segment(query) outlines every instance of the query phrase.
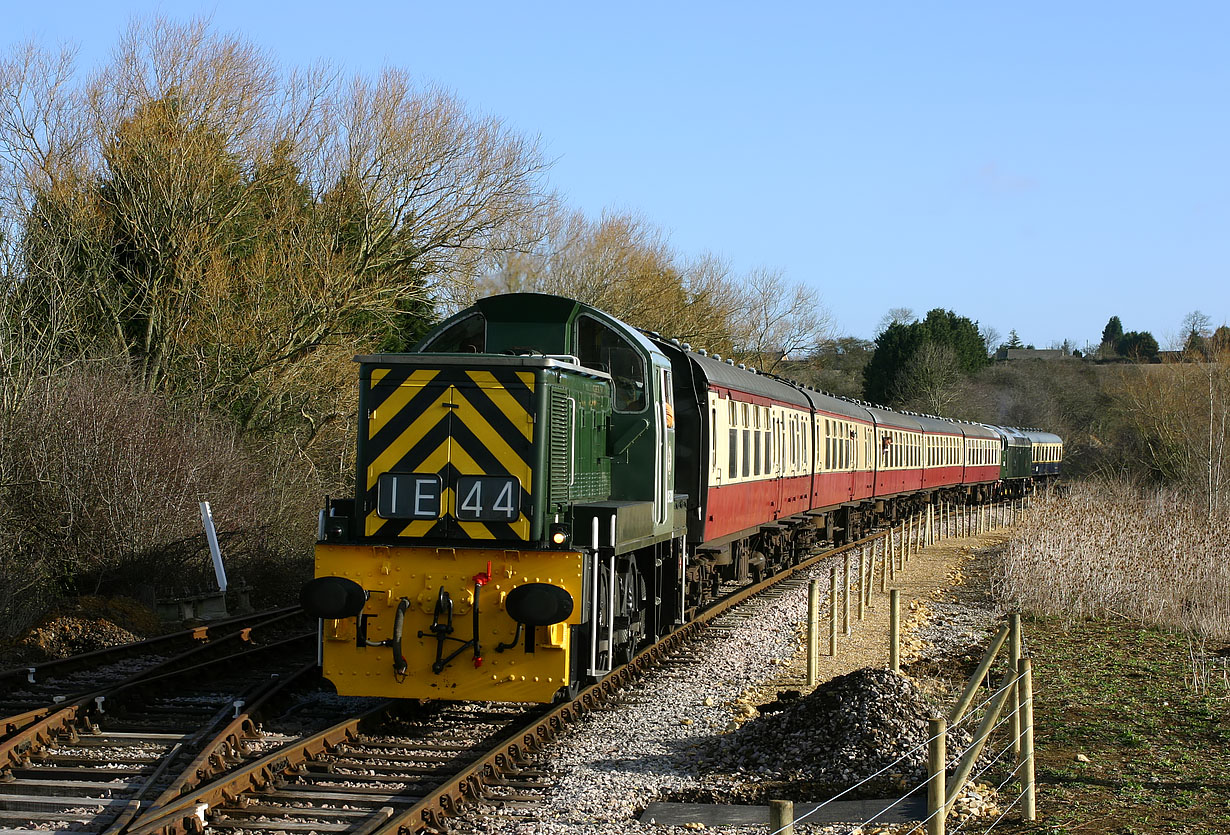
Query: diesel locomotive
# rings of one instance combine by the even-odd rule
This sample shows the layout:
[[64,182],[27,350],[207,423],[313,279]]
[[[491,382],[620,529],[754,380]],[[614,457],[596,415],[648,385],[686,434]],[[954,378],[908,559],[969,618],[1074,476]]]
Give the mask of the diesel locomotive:
[[820,542],[842,543],[937,499],[976,501],[1025,491],[1059,473],[1063,441],[1056,435],[905,414],[833,396],[637,330],[587,305],[555,295],[511,294],[483,299],[434,328],[410,353],[361,356],[355,496],[330,500],[320,516],[315,575],[300,594],[305,609],[322,620],[322,671],[341,694],[423,699],[549,702],[595,680],[688,619],[729,581],[749,582],[797,561]]

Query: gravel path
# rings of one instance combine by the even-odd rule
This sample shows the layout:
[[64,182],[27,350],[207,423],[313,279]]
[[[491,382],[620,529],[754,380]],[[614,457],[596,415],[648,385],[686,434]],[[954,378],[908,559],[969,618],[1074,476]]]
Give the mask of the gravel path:
[[[743,724],[759,714],[755,706],[773,701],[780,690],[795,689],[806,695],[804,641],[808,595],[804,583],[771,601],[753,603],[721,618],[686,649],[695,660],[652,673],[614,708],[587,716],[575,731],[550,748],[541,766],[559,774],[559,784],[530,821],[501,816],[496,809],[480,807],[453,823],[450,830],[459,833],[581,833],[587,835],[642,833],[665,835],[697,831],[695,825],[686,828],[661,826],[636,820],[650,801],[703,796],[733,802],[755,795],[758,784],[781,774],[771,767],[731,768],[730,744]],[[903,664],[919,658],[971,654],[1001,615],[981,586],[986,571],[971,570],[976,549],[991,549],[1004,543],[1006,534],[995,532],[976,538],[944,541],[915,555],[890,585],[901,588],[902,607],[910,607],[903,638]],[[888,605],[877,584],[872,606],[861,623],[852,616],[852,636],[840,638],[837,658],[821,658],[820,682],[866,667],[887,667]],[[830,566],[845,567],[843,558],[832,558],[809,570],[827,586]],[[766,832],[766,827],[721,827],[729,835]],[[849,832],[850,828],[795,827],[799,832]],[[899,689],[914,698],[918,692],[906,680]],[[860,832],[890,831],[871,827]]]

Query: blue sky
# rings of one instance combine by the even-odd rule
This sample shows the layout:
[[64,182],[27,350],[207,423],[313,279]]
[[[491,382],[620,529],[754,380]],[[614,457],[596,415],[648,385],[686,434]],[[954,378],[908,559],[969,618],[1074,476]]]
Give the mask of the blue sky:
[[715,251],[740,271],[770,267],[818,288],[840,331],[870,338],[888,308],[948,308],[1041,347],[1063,339],[1095,342],[1110,315],[1119,315],[1126,330],[1151,330],[1164,345],[1188,312],[1199,308],[1219,324],[1230,320],[1230,4],[1222,2],[940,3],[567,3],[273,2],[22,3],[5,10],[7,41],[76,42],[86,67],[105,59],[130,17],[159,13],[175,19],[208,14],[220,31],[242,33],[290,67],[324,58],[351,72],[370,73],[389,63],[452,89],[476,110],[499,115],[524,133],[539,135],[554,162],[549,181],[571,204],[596,217],[605,208],[639,212],[669,233],[673,246],[685,256]]

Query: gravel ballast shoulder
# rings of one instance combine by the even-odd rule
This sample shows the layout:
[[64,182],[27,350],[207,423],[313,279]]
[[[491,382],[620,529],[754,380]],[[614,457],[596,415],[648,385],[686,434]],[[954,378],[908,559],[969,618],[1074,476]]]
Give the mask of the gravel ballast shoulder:
[[[864,623],[854,623],[852,638],[842,638],[837,659],[821,659],[821,682],[866,667],[876,668],[821,688],[810,699],[802,685],[802,646],[807,614],[807,583],[792,582],[782,593],[754,601],[719,619],[678,654],[680,661],[652,672],[611,708],[587,715],[569,735],[552,745],[537,767],[551,771],[558,782],[542,804],[514,810],[477,805],[449,825],[457,833],[652,833],[668,835],[696,830],[638,822],[637,818],[651,801],[690,798],[713,802],[759,802],[764,784],[804,777],[829,786],[868,771],[869,762],[886,763],[926,738],[927,700],[907,679],[887,673],[887,596],[876,593],[876,603]],[[947,540],[915,554],[893,584],[902,589],[902,605],[935,608],[945,596],[940,616],[926,619],[910,649],[915,656],[969,654],[986,636],[1000,614],[985,594],[945,595],[975,549],[1001,544],[1005,535],[994,532],[979,539]],[[809,733],[826,733],[832,738],[822,758],[787,749]],[[787,702],[779,713],[754,719],[778,691],[792,688],[803,691],[795,706]],[[841,557],[819,562],[805,573],[827,585],[830,569]],[[918,779],[913,759],[905,769],[894,769],[890,783],[901,784]],[[765,832],[763,827],[722,827],[723,833]],[[839,730],[855,720],[863,722],[861,735]],[[835,714],[814,711],[827,698]],[[815,827],[812,831],[850,831]]]

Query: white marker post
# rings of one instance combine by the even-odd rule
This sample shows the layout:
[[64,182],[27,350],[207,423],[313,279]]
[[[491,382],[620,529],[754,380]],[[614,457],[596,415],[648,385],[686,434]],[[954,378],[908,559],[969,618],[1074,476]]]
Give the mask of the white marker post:
[[225,592],[227,588],[227,580],[210,507],[209,502],[200,502],[200,511],[212,558],[219,591]]

